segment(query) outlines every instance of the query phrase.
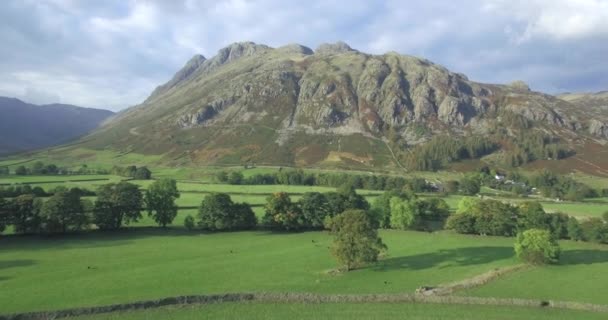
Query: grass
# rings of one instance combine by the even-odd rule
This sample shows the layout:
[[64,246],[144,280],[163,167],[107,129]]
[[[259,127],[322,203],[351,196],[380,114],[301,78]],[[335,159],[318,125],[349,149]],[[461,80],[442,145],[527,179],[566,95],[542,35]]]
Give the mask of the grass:
[[384,231],[380,234],[389,247],[388,256],[375,266],[341,275],[330,275],[326,272],[336,267],[328,249],[332,239],[325,232],[287,233],[247,232],[208,234],[188,233],[182,230],[143,229],[135,230],[125,230],[114,233],[93,233],[77,236],[50,238],[10,236],[2,239],[2,254],[0,260],[0,302],[0,313],[53,309],[108,304],[179,295],[249,291],[339,293],[389,293],[412,292],[419,286],[451,282],[515,263],[511,247],[512,239],[502,238],[482,238],[441,233],[433,234],[413,232]]
[[465,295],[488,297],[501,297],[532,298],[575,301],[602,304],[608,304],[608,295],[606,291],[606,270],[608,270],[608,246],[596,244],[567,242],[560,243],[564,251],[558,265],[540,267],[515,273],[483,286],[461,293]]
[[141,311],[125,312],[73,318],[83,320],[112,319],[131,320],[145,320],[165,319],[184,320],[207,319],[340,319],[348,320],[355,319],[398,319],[421,320],[500,320],[523,319],[536,320],[599,319],[605,319],[606,314],[567,310],[514,307],[490,306],[413,304],[390,303],[341,303],[315,304],[237,303],[224,303],[198,306],[175,307]]

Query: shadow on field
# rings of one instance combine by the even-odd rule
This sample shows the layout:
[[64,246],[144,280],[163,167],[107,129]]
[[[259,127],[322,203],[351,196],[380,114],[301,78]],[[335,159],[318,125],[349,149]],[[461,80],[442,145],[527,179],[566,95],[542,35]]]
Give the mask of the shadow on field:
[[0,260],[0,270],[4,269],[20,267],[34,265],[36,262],[33,260],[26,259],[28,260],[3,260],[5,261]]
[[108,231],[94,230],[76,233],[60,235],[11,235],[3,236],[2,240],[3,250],[6,251],[16,250],[20,251],[25,250],[39,250],[63,248],[89,248],[112,247],[127,245],[132,244],[134,240],[150,237],[161,237],[165,236],[170,237],[187,236],[192,237],[206,234],[205,232],[197,231],[189,231],[183,228],[137,227],[125,227],[115,231]]
[[494,261],[508,259],[514,257],[514,252],[512,248],[508,247],[467,247],[447,250],[440,250],[435,252],[408,256],[389,258],[378,262],[372,269],[376,271],[386,271],[402,269],[422,270],[423,269],[439,267],[439,269],[454,266],[466,266],[490,263]]
[[560,258],[559,265],[580,265],[585,264],[604,263],[608,262],[608,250],[565,250],[562,254]]

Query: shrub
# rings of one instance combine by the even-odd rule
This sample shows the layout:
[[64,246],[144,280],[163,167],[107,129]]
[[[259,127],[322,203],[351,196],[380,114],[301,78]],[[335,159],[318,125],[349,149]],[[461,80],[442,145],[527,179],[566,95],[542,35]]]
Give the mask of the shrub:
[[195,226],[195,222],[193,217],[191,215],[187,215],[184,220],[184,226],[187,230],[191,231],[194,230]]
[[518,234],[515,245],[515,251],[518,258],[530,264],[538,264],[557,263],[561,252],[559,245],[553,236],[548,230],[534,229],[530,229]]

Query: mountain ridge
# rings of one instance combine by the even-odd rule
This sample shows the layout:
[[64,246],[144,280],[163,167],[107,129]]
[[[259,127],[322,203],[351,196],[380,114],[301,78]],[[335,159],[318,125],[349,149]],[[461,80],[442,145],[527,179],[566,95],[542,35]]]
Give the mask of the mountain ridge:
[[0,134],[0,154],[6,154],[53,146],[62,143],[75,139],[91,131],[115,113],[104,109],[86,108],[73,105],[56,103],[52,104],[38,105],[27,103],[19,99],[10,97],[0,97]]
[[[238,42],[221,49],[210,59],[195,55],[171,80],[160,86],[141,104],[118,115],[106,126],[89,137],[91,148],[113,147],[120,150],[167,155],[172,161],[193,163],[258,162],[314,165],[335,161],[370,166],[396,166],[399,160],[391,159],[386,147],[391,142],[404,153],[435,135],[463,136],[470,135],[488,136],[497,134],[514,139],[522,129],[513,127],[514,123],[526,122],[529,130],[560,138],[566,144],[575,145],[577,139],[602,143],[608,139],[608,131],[604,130],[608,115],[599,109],[590,113],[569,102],[550,95],[532,91],[525,83],[518,81],[506,85],[478,83],[428,60],[391,52],[380,55],[367,54],[353,49],[345,43],[323,44],[313,51],[303,45],[293,44],[275,48],[250,42]],[[376,151],[384,147],[384,159],[378,160]],[[110,143],[109,135],[121,137]]]

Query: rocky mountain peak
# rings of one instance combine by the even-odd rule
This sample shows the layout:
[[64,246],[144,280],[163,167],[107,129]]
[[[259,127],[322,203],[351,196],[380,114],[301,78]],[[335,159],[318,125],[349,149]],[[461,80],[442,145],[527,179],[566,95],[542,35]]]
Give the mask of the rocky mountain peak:
[[316,54],[325,55],[339,54],[349,52],[357,52],[357,50],[352,49],[348,44],[342,41],[339,41],[335,43],[324,43],[318,46],[316,50],[315,51]]
[[296,54],[311,55],[314,53],[313,50],[305,46],[299,44],[293,43],[294,44],[290,44],[277,48],[277,51],[279,51],[286,54]]
[[218,53],[212,60],[215,60],[217,63],[222,64],[230,62],[238,59],[242,57],[252,56],[261,52],[264,52],[272,48],[265,45],[260,45],[253,42],[236,42],[224,48],[220,49]]

